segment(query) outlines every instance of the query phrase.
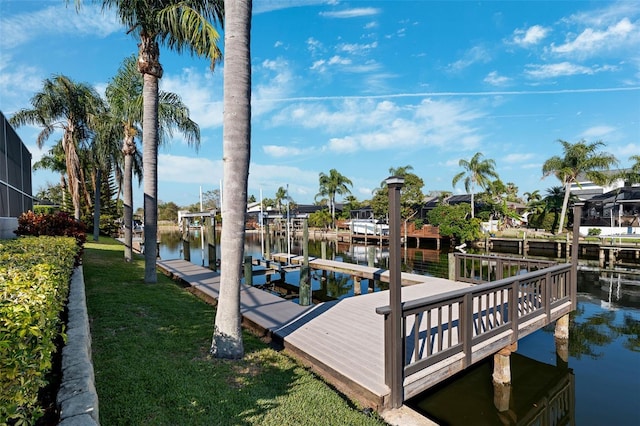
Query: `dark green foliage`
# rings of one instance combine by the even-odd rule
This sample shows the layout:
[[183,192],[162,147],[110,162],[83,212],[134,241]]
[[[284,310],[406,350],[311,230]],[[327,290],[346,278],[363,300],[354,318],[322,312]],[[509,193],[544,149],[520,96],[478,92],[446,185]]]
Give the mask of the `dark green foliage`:
[[332,222],[331,215],[327,209],[322,209],[324,210],[319,210],[310,214],[308,221],[310,227],[325,228],[329,228]]
[[100,219],[99,230],[101,235],[109,236],[113,236],[117,234],[118,230],[118,224],[116,223],[116,219],[113,215],[101,214]]
[[440,234],[454,239],[460,242],[473,241],[478,239],[481,235],[480,228],[480,220],[476,218],[470,218],[470,205],[465,203],[454,205],[439,205],[428,213],[429,223],[435,226],[439,226]]

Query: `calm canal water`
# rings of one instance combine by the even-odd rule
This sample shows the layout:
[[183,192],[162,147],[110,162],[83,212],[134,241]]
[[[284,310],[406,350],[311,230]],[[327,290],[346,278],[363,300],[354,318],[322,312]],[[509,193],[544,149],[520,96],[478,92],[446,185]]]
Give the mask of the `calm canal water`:
[[[491,382],[492,362],[490,358],[448,381],[409,401],[408,405],[443,425],[514,425],[518,424],[551,425],[555,424],[598,425],[640,425],[640,286],[640,270],[602,271],[584,266],[578,275],[578,308],[571,318],[567,363],[557,356],[552,325],[520,340],[517,352],[511,357],[512,385],[506,392],[496,393]],[[403,271],[443,277],[447,276],[447,252],[441,250],[408,248],[403,254]],[[366,265],[374,252],[376,267],[388,267],[388,248],[326,242],[327,258]],[[314,296],[336,298],[353,296],[353,284],[349,277],[331,274],[324,280],[317,274],[311,278]],[[161,233],[160,255],[162,259],[182,258],[180,233]],[[191,262],[208,267],[207,252],[202,250],[200,233],[194,232],[191,238]],[[259,234],[247,234],[245,254],[261,258],[261,240]],[[271,253],[288,251],[285,238],[272,242]],[[321,242],[311,240],[309,250],[311,256],[321,256]],[[297,286],[299,277],[298,273],[287,273],[286,282]],[[291,253],[302,254],[300,240],[291,242]],[[265,277],[256,276],[253,285],[266,285]],[[386,289],[377,285],[375,291]]]

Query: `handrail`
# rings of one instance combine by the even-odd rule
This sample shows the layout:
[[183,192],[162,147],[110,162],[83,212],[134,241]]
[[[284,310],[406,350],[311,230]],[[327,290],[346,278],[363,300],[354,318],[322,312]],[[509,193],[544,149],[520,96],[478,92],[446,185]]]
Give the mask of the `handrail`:
[[544,268],[558,264],[554,261],[525,258],[521,258],[497,256],[478,255],[462,253],[455,253],[454,257],[455,267],[455,281],[466,282],[476,284],[490,281],[494,281],[520,274],[523,270],[527,272]]
[[[546,325],[556,319],[552,314],[554,309],[572,300],[575,296],[571,281],[571,264],[560,264],[531,272],[440,294],[409,301],[402,303],[403,356],[401,360],[404,378],[457,354],[462,354],[462,368],[466,367],[491,353],[486,351],[479,355],[473,348],[492,339],[499,339],[502,347],[517,341],[520,337],[534,331],[522,324],[541,321]],[[391,332],[388,319],[391,313],[390,306],[377,307],[376,312],[385,317],[385,335]],[[386,363],[384,368],[396,368]]]

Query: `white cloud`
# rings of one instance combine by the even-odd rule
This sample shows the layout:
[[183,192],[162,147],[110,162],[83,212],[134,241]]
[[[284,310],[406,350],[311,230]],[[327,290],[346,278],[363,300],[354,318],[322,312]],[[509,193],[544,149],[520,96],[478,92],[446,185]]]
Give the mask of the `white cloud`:
[[204,158],[182,156],[167,154],[158,154],[158,180],[166,182],[175,182],[200,184],[205,180],[213,182],[219,181],[222,177],[222,160],[214,161]]
[[552,78],[563,76],[568,76],[584,74],[593,74],[594,70],[588,67],[568,62],[561,62],[561,63],[538,65],[530,64],[526,65],[525,75],[531,78],[539,79]]
[[509,154],[502,158],[501,159],[500,161],[506,163],[519,163],[524,162],[530,160],[535,157],[535,155],[531,153],[512,153],[514,154]]
[[210,128],[217,128],[222,126],[223,114],[221,77],[222,70],[213,74],[207,69],[203,69],[200,73],[197,69],[191,68],[182,69],[181,75],[175,75],[165,74],[160,81],[160,89],[180,95],[183,101],[189,109],[191,118],[203,129]]
[[359,100],[349,99],[333,107],[318,103],[308,103],[293,105],[283,109],[274,119],[273,124],[290,126],[292,122],[304,128],[317,129],[328,135],[325,148],[330,151],[341,153],[352,153],[359,150],[372,151],[395,149],[399,147],[412,147],[416,148],[431,147],[466,149],[477,147],[483,137],[478,131],[474,122],[485,115],[462,102],[425,100],[415,105],[401,106],[389,100],[377,101],[370,99]]
[[588,140],[595,139],[599,139],[603,137],[612,134],[617,130],[615,128],[608,126],[602,125],[600,126],[594,126],[587,129],[581,133],[580,138]]
[[371,50],[377,48],[378,46],[377,42],[373,42],[368,44],[354,44],[346,43],[338,45],[337,50],[348,53],[362,55],[367,53]]
[[486,63],[490,61],[490,56],[488,51],[484,47],[480,46],[474,46],[463,54],[463,57],[457,61],[450,64],[447,67],[448,70],[454,72],[458,72],[476,63]]
[[633,155],[638,155],[640,152],[640,144],[630,143],[622,146],[619,146],[615,154],[618,159],[622,162],[626,163],[629,158]]
[[498,71],[492,71],[484,78],[484,82],[494,86],[504,86],[510,83],[511,79],[507,77],[503,76],[501,76],[496,72]]
[[306,40],[307,48],[312,54],[315,54],[324,50],[324,48],[321,42],[316,39],[315,40],[312,36]]
[[327,18],[333,18],[344,19],[353,18],[376,15],[380,13],[380,9],[375,8],[371,7],[365,8],[356,8],[339,11],[331,12],[320,12],[319,15]]
[[526,47],[538,44],[541,41],[546,37],[550,30],[550,29],[544,27],[539,25],[534,25],[525,30],[521,29],[514,30],[514,35],[512,41],[516,44],[522,47]]
[[627,40],[635,35],[636,39],[638,35],[638,27],[626,17],[615,24],[610,26],[603,30],[599,30],[591,28],[587,28],[578,35],[564,43],[558,46],[552,44],[551,49],[552,53],[567,54],[592,55],[598,51],[610,49],[626,44]]
[[279,145],[266,145],[262,148],[264,153],[273,157],[280,158],[294,157],[307,154],[312,150],[308,149],[301,149],[296,147]]
[[123,27],[114,13],[108,11],[103,14],[101,7],[97,5],[85,4],[77,13],[73,7],[66,7],[62,4],[31,12],[13,15],[9,18],[0,18],[0,50],[15,48],[33,40],[41,39],[53,34],[67,34],[75,37],[88,35],[101,37],[105,37],[117,31],[123,31]]

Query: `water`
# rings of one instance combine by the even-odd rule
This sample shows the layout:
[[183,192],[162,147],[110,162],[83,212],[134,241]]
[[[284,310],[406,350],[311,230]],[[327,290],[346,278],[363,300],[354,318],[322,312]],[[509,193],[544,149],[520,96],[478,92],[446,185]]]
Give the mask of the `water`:
[[[581,270],[578,275],[578,306],[571,319],[567,362],[557,355],[552,325],[519,340],[517,352],[511,355],[512,385],[506,391],[495,393],[491,380],[492,357],[453,378],[407,402],[409,406],[442,424],[463,425],[546,424],[604,425],[640,425],[640,414],[637,405],[640,394],[640,268],[633,271],[617,271]],[[403,252],[403,271],[443,277],[447,277],[447,252],[438,250],[409,248]],[[334,273],[325,280],[317,272],[312,278],[314,296],[340,298],[353,296],[353,284],[349,277]],[[370,249],[357,245],[327,242],[327,258],[367,265]],[[162,233],[159,253],[162,258],[181,258],[179,234]],[[247,234],[244,253],[258,258],[261,253],[261,240],[259,234]],[[198,233],[191,239],[191,262],[203,265],[201,237]],[[388,248],[377,246],[375,250],[375,267],[388,268]],[[271,253],[288,251],[286,241],[281,239],[272,244]],[[320,256],[321,241],[310,241],[310,256]],[[296,273],[288,273],[285,280],[296,286],[300,276]],[[301,254],[301,247],[298,240],[292,242],[291,253]],[[254,285],[265,285],[265,277],[254,277]],[[375,291],[383,290],[384,286],[376,285]]]

